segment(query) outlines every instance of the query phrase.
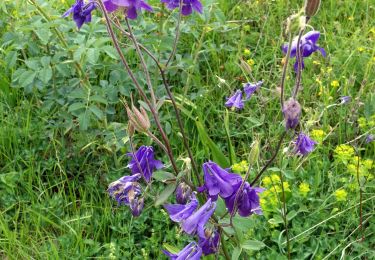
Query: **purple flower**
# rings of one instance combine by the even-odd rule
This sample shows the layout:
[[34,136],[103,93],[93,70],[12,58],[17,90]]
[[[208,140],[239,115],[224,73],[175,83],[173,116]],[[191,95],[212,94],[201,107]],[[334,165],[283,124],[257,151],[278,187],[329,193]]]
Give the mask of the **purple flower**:
[[295,151],[300,154],[305,156],[306,155],[314,150],[314,147],[317,143],[313,140],[303,133],[300,133],[297,138],[296,142],[295,143]]
[[300,116],[301,114],[301,107],[298,101],[292,98],[291,98],[285,102],[283,106],[283,110],[282,110],[284,117],[286,129],[293,129],[298,125]]
[[244,91],[246,95],[246,100],[250,99],[253,93],[259,88],[260,88],[263,83],[263,81],[259,81],[255,83],[246,83],[243,85]]
[[141,173],[147,182],[150,182],[152,174],[155,169],[160,169],[164,166],[163,165],[159,160],[155,160],[154,158],[154,154],[153,149],[151,146],[141,146],[135,154],[135,157],[131,152],[127,155],[132,157],[132,159],[128,165],[127,167],[131,169],[132,174],[134,174]]
[[[246,181],[242,191],[237,200],[237,206],[239,215],[243,217],[246,217],[254,213],[259,215],[263,213],[260,207],[260,203],[259,196],[258,194],[264,191],[264,189],[257,187],[251,187],[249,183],[247,182]],[[232,213],[234,209],[234,204],[237,191],[233,195],[225,199],[226,207],[227,205],[228,211]]]
[[196,211],[190,216],[184,220],[182,222],[182,228],[187,234],[192,235],[196,233],[198,229],[203,229],[205,225],[211,216],[214,212],[217,204],[210,199],[208,199],[206,203]]
[[168,256],[171,260],[198,260],[200,259],[202,254],[202,250],[199,245],[198,246],[196,242],[191,242],[177,254],[173,254],[165,250],[163,250],[163,253]]
[[242,99],[242,92],[241,90],[237,90],[231,97],[227,98],[227,100],[225,104],[226,107],[236,108],[238,109],[242,109],[244,107],[244,103]]
[[198,201],[196,198],[195,194],[193,193],[191,197],[191,199],[189,203],[185,205],[181,204],[170,204],[164,205],[165,208],[168,212],[172,221],[177,222],[181,222],[188,218],[195,211],[198,206]]
[[109,184],[109,186],[107,190],[110,196],[114,199],[121,205],[129,205],[131,202],[133,200],[141,194],[141,188],[138,182],[137,181],[141,178],[140,174],[134,174],[136,175],[129,176],[125,176]]
[[143,209],[144,205],[144,199],[142,198],[136,198],[130,202],[130,207],[132,214],[134,217],[138,217],[141,213]]
[[192,191],[191,188],[185,183],[183,182],[179,184],[176,190],[176,199],[177,203],[182,204],[186,204],[187,202],[187,201],[191,195]]
[[[183,0],[181,13],[186,16],[191,14],[193,10],[193,9],[198,12],[201,13],[202,13],[203,9],[203,7],[200,1],[198,0]],[[161,0],[162,3],[165,3],[166,7],[171,10],[180,7],[180,0]]]
[[351,101],[351,97],[349,96],[344,96],[339,98],[340,102],[340,104],[346,104],[350,102]]
[[365,142],[368,143],[369,143],[375,140],[375,136],[372,134],[370,134],[366,136],[366,138]]
[[[320,36],[320,32],[318,31],[310,31],[301,37],[300,44],[300,49],[302,57],[302,62],[301,67],[303,70],[304,66],[303,58],[308,57],[313,53],[317,51],[318,51],[325,57],[326,57],[326,53],[324,49],[316,45],[317,42]],[[298,38],[297,38],[293,40],[291,47],[291,57],[296,57],[297,49],[297,44]],[[288,45],[287,43],[282,46],[282,50],[284,54],[287,54],[288,50]],[[298,61],[296,61],[294,65],[294,68],[296,72],[298,68]]]
[[198,233],[199,240],[198,243],[201,248],[205,256],[206,255],[212,254],[217,252],[219,248],[220,234],[217,230],[212,230],[207,228],[205,229],[200,229],[199,228]]
[[210,161],[203,164],[204,180],[204,185],[202,190],[206,190],[208,194],[212,199],[216,200],[219,194],[222,198],[226,198],[232,195],[235,191],[240,185],[243,179],[239,175],[231,173],[223,169],[215,163]]
[[73,15],[73,19],[77,25],[78,29],[80,29],[84,23],[88,23],[91,22],[91,13],[95,8],[95,3],[93,2],[89,2],[86,6],[84,0],[76,0],[75,4],[72,5],[71,8],[66,11],[63,15],[63,17],[67,17],[68,16],[72,13]]
[[153,11],[152,7],[142,0],[105,0],[104,3],[105,7],[108,12],[112,12],[117,10],[119,8],[125,8],[125,9],[127,13],[127,17],[130,19],[136,19],[138,15],[138,13],[136,13],[142,9],[144,9],[147,11]]

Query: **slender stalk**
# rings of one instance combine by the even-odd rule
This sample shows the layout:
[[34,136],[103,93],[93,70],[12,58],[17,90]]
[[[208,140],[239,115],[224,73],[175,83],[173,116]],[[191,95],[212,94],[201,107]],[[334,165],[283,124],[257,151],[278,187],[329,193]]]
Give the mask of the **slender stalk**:
[[285,193],[283,177],[281,171],[280,171],[279,175],[280,177],[282,193],[282,206],[283,204],[282,216],[284,223],[286,235],[287,243],[288,259],[291,259],[290,242],[288,227],[287,215],[286,202],[285,197]]
[[172,51],[165,65],[165,68],[167,68],[170,62],[171,62],[175,55],[177,49],[177,45],[179,40],[180,32],[180,25],[182,18],[182,10],[183,0],[180,0],[179,5],[180,6],[179,11],[178,21],[177,21],[175,37]]
[[284,96],[285,82],[287,69],[289,62],[291,51],[292,39],[292,35],[290,29],[288,35],[288,47],[287,54],[285,58],[285,62],[283,66],[282,76],[280,86],[281,91],[280,96],[280,101],[281,107],[283,110],[284,100]]
[[145,62],[142,52],[141,52],[139,44],[132,30],[127,17],[126,16],[125,20],[129,33],[130,37],[134,44],[136,51],[138,55],[146,77],[146,81],[150,92],[151,98],[152,103],[155,108],[156,106],[156,100],[155,95],[151,81],[150,75]]
[[157,114],[149,99],[147,97],[145,93],[139,84],[127,62],[123,53],[119,45],[118,40],[113,30],[112,25],[107,12],[102,2],[102,0],[98,0],[97,2],[104,15],[109,35],[111,38],[115,48],[128,74],[133,82],[139,93],[142,97],[148,106],[153,116],[157,126],[159,130],[168,152],[167,154],[171,162],[173,168],[177,176],[179,172],[172,153],[169,141],[161,125]]
[[363,221],[363,207],[362,202],[363,198],[362,189],[360,181],[359,171],[360,161],[359,155],[357,152],[357,158],[356,175],[359,188],[360,200],[359,206],[360,212],[360,223],[359,223],[361,235],[361,240],[363,243],[364,239]]
[[284,129],[284,131],[280,138],[276,148],[273,155],[269,161],[266,164],[260,171],[256,176],[252,182],[251,181],[250,186],[253,186],[272,163],[275,159],[279,151],[280,151],[281,145],[285,137],[287,132]]
[[232,259],[231,258],[226,247],[224,238],[223,234],[223,230],[220,226],[219,228],[220,236],[220,244],[225,257],[228,260]]
[[148,136],[156,142],[164,152],[168,153],[168,151],[164,144],[154,135],[149,131],[147,131],[147,136]]
[[295,99],[297,95],[301,84],[302,68],[302,60],[301,49],[300,47],[302,34],[304,33],[305,29],[301,29],[298,36],[297,43],[296,57],[297,61],[297,67],[298,65],[297,72],[296,83],[293,94],[293,98]]
[[[199,171],[191,150],[189,145],[187,136],[185,132],[183,123],[182,118],[175,99],[170,89],[170,87],[166,78],[165,72],[160,63],[157,59],[144,45],[140,44],[138,44],[140,48],[144,50],[149,57],[154,61],[158,68],[162,78],[163,84],[170,99],[176,115],[176,117],[180,130],[183,140],[184,146],[188,153],[188,155],[191,161],[193,170],[196,176],[197,182],[198,180],[198,185],[201,186],[202,185],[201,181],[199,177]],[[118,25],[115,22],[114,24],[118,30],[119,29],[125,36],[130,37],[130,33],[129,33],[124,30]]]

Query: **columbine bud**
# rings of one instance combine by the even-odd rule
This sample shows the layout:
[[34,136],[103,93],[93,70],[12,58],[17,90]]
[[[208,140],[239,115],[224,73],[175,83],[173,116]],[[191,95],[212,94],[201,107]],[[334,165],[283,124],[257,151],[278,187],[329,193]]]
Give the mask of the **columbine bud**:
[[128,123],[127,131],[129,136],[132,137],[134,134],[135,130],[134,126],[130,120]]
[[144,198],[136,198],[130,203],[130,207],[132,214],[134,217],[138,217],[141,213],[143,209],[144,205]]
[[293,129],[298,125],[300,116],[301,114],[301,107],[297,100],[290,98],[289,100],[284,103],[283,110],[284,117],[285,121],[285,125],[287,129]]
[[183,182],[179,184],[176,190],[176,200],[178,204],[186,204],[188,200],[189,199],[192,192],[191,188],[185,183],[184,184]]
[[254,164],[258,161],[260,150],[260,145],[259,140],[256,140],[252,143],[251,148],[250,154],[249,156],[249,160],[250,164]]
[[140,112],[133,104],[131,109],[125,104],[128,117],[133,127],[138,131],[142,132],[146,132],[150,127],[150,122],[146,111],[141,107]]
[[313,16],[318,12],[320,5],[321,1],[319,0],[306,0],[305,3],[305,8],[304,6],[306,16],[309,18]]

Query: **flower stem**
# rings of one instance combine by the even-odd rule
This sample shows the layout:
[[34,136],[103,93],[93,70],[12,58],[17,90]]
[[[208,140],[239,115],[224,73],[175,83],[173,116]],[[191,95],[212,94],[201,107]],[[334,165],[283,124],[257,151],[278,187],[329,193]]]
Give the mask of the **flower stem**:
[[301,29],[298,36],[297,43],[296,57],[297,61],[297,66],[298,66],[297,70],[297,74],[295,87],[293,93],[293,98],[295,99],[297,95],[301,84],[302,68],[302,60],[301,49],[300,47],[302,34],[304,33],[305,29]]
[[279,174],[280,178],[282,193],[282,201],[283,207],[282,212],[282,216],[284,223],[286,235],[287,243],[288,259],[291,259],[290,243],[288,227],[286,203],[285,195],[284,184],[282,173],[281,170]]
[[176,33],[175,37],[172,51],[165,65],[165,68],[167,68],[169,64],[172,60],[174,57],[177,49],[177,45],[179,40],[180,32],[180,25],[182,18],[182,10],[183,0],[180,0],[179,3],[180,9],[177,23],[176,28],[175,35]]
[[284,96],[285,82],[287,69],[289,62],[291,51],[292,39],[292,35],[290,31],[289,31],[288,35],[289,40],[288,41],[288,49],[287,54],[285,58],[285,62],[283,66],[283,70],[282,75],[280,86],[281,91],[280,96],[280,101],[281,107],[283,110],[284,100]]

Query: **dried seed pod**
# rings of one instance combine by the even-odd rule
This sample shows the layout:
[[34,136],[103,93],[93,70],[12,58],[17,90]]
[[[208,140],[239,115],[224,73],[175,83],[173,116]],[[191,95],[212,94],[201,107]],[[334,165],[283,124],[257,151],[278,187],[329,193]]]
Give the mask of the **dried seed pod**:
[[321,0],[306,0],[305,3],[305,13],[308,18],[310,18],[315,15],[318,11],[321,3]]

